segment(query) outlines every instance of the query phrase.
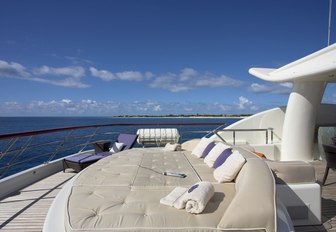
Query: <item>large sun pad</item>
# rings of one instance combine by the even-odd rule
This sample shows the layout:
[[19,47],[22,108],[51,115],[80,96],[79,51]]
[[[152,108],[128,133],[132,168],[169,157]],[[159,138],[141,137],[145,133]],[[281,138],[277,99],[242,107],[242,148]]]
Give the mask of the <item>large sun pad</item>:
[[[201,180],[190,162],[195,162],[190,154],[182,152],[171,152],[160,149],[134,149],[108,157],[91,166],[79,174],[73,185],[67,202],[65,223],[67,231],[85,231],[90,230],[108,231],[125,230],[130,231],[142,228],[150,228],[158,231],[179,228],[196,231],[200,229],[207,231],[217,231],[216,227],[229,203],[235,194],[234,184],[225,187],[220,184],[215,184],[216,192],[204,212],[200,215],[192,215],[183,210],[178,210],[172,207],[168,207],[160,204],[160,199],[165,196],[177,186],[183,186],[188,187]],[[174,177],[163,175],[165,171],[181,172],[187,174],[185,178]],[[207,168],[208,172],[211,173],[211,169]]]

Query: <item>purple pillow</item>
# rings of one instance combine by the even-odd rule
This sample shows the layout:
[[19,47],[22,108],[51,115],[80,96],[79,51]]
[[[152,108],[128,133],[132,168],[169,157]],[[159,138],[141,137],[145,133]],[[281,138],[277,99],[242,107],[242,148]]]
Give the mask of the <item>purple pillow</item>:
[[205,158],[215,145],[214,141],[213,143],[212,141],[211,144],[210,142],[204,150],[201,157],[199,158]]
[[222,165],[226,160],[232,153],[232,149],[230,148],[228,148],[224,150],[215,161],[213,167],[214,168],[216,168]]

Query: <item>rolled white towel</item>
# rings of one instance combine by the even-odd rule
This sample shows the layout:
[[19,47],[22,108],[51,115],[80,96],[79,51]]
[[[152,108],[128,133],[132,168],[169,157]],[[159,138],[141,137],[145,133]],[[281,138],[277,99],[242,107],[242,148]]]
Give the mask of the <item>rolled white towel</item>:
[[193,214],[198,214],[202,212],[205,208],[208,202],[212,197],[214,194],[214,189],[213,185],[209,182],[205,181],[202,181],[195,184],[188,189],[180,198],[175,201],[174,206],[175,208],[180,209],[186,208],[186,211]]
[[181,145],[177,143],[167,143],[164,148],[164,150],[171,151],[180,151],[181,149]]
[[188,190],[188,188],[180,187],[176,187],[173,191],[166,196],[160,199],[160,203],[165,205],[170,206],[172,207],[177,200]]

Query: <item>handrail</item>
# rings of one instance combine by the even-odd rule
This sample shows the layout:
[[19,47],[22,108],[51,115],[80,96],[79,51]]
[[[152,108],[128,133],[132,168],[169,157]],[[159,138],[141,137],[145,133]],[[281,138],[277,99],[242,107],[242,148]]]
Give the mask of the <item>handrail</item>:
[[215,134],[224,142],[227,143],[227,142],[223,137],[218,134],[218,132],[232,132],[233,140],[233,145],[237,144],[236,143],[236,132],[265,132],[265,143],[268,144],[269,132],[270,130],[271,136],[271,145],[273,142],[273,134],[274,136],[273,128],[258,128],[252,129],[253,128],[249,129],[229,129],[215,130],[214,133]]
[[[134,127],[134,129],[140,127],[162,127],[173,126],[177,127],[186,126],[214,126],[223,125],[223,122],[206,122],[204,123],[123,123],[101,124],[67,127],[13,133],[0,135],[0,179],[8,175],[13,174],[11,169],[16,166],[33,163],[33,160],[40,160],[39,164],[48,163],[58,158],[73,154],[87,150],[94,140],[100,140],[100,138],[109,136],[112,134],[118,134],[118,132],[107,130],[100,130],[101,128],[116,127]],[[183,133],[187,133],[192,131],[186,131]],[[204,134],[209,131],[203,131]]]
[[46,134],[47,133],[58,132],[68,130],[73,130],[90,128],[101,127],[125,126],[186,126],[213,125],[223,125],[223,122],[211,122],[209,123],[134,123],[104,124],[100,124],[81,126],[67,127],[50,129],[42,130],[31,131],[14,133],[6,134],[0,134],[0,139],[13,138],[32,135]]

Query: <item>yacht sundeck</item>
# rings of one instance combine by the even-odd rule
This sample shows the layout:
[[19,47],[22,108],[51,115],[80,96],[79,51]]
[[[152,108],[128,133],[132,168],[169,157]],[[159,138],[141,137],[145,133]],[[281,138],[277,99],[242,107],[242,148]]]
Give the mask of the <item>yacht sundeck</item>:
[[[251,74],[268,81],[278,81],[293,82],[293,89],[290,95],[287,107],[271,109],[241,120],[223,129],[219,129],[201,139],[196,138],[182,143],[181,149],[156,147],[148,148],[135,148],[117,153],[100,160],[77,174],[66,172],[63,177],[66,183],[53,201],[44,223],[43,231],[227,231],[291,231],[302,228],[318,228],[328,217],[333,218],[336,212],[334,197],[330,202],[321,197],[321,185],[315,180],[321,169],[315,169],[312,164],[323,157],[322,143],[331,143],[331,137],[325,137],[323,127],[336,127],[336,105],[323,105],[321,101],[326,85],[336,80],[336,44],[321,50],[278,69],[267,69],[253,68],[249,70]],[[5,199],[0,203],[5,206],[7,197],[38,180],[62,170],[62,158],[54,160],[58,147],[55,152],[51,154],[51,159],[41,166],[4,178],[0,182],[0,196]],[[214,188],[214,193],[201,213],[195,214],[159,202],[166,197],[174,195],[176,187],[185,188],[184,196],[196,191],[201,182],[210,182]],[[3,135],[0,139],[10,138],[6,151],[2,151],[2,158],[15,147],[16,138],[35,134],[31,132],[25,134]],[[321,215],[321,205],[323,199],[325,204],[332,204],[332,215]],[[11,223],[21,212],[16,212],[2,223],[2,229]],[[220,157],[229,148],[231,152],[216,169],[214,167]],[[182,178],[164,174],[171,171],[186,175]],[[31,142],[28,138],[21,148],[26,149],[31,147]],[[83,137],[70,133],[64,138]],[[86,147],[91,140],[87,139],[80,147]],[[93,151],[81,149],[78,154]],[[263,153],[267,159],[259,157],[257,153]],[[33,203],[27,205],[23,211],[28,210]],[[69,141],[64,140],[61,148]],[[40,132],[43,134],[57,130]],[[33,144],[37,149],[41,144]],[[26,229],[30,232],[28,223]],[[75,147],[79,144],[71,144]]]

